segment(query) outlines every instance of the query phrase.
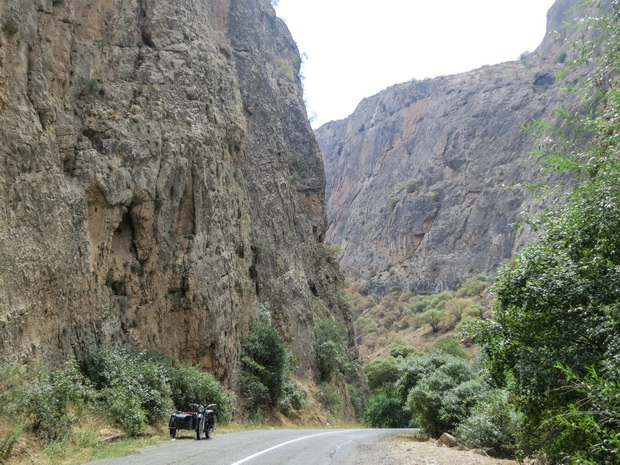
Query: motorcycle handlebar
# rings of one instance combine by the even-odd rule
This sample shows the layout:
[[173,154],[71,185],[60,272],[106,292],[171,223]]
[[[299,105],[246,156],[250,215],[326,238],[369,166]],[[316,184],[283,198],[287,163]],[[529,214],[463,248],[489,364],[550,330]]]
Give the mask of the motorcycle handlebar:
[[206,406],[202,404],[190,403],[190,407],[202,408],[206,409],[210,409],[216,406],[218,405],[216,404],[212,404],[206,405]]

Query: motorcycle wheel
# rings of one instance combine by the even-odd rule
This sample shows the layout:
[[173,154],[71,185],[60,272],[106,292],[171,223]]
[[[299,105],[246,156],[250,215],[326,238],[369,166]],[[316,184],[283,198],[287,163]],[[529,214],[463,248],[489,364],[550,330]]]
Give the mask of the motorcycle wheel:
[[196,436],[197,440],[201,440],[202,438],[203,433],[204,429],[204,420],[201,420],[196,428]]
[[208,439],[210,438],[214,430],[214,429],[213,425],[207,425],[205,431],[205,438]]
[[171,438],[175,438],[176,436],[176,429],[174,428],[170,428],[169,431]]

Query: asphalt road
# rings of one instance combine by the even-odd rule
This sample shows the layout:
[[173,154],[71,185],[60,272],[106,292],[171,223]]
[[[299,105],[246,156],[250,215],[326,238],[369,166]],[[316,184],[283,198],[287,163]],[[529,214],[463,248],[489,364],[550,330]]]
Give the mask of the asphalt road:
[[[247,465],[363,465],[365,452],[374,447],[378,441],[390,436],[403,433],[405,430],[349,429],[306,429],[302,430],[263,430],[215,435],[211,439],[198,441],[191,435],[192,431],[183,431],[183,436],[167,443],[142,449],[136,454],[122,458],[93,462],[89,465]],[[367,464],[377,464],[371,460]]]

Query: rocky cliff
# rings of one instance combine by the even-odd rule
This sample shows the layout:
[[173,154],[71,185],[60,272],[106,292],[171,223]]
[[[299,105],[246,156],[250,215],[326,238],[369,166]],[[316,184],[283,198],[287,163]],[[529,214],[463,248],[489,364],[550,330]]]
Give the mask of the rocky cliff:
[[229,384],[234,378],[240,342],[259,306],[269,307],[274,321],[299,361],[299,374],[313,377],[315,364],[315,320],[311,306],[318,298],[327,303],[333,317],[348,324],[348,317],[338,298],[341,275],[322,247],[325,230],[323,166],[318,146],[308,123],[301,93],[298,50],[284,24],[276,16],[268,0],[0,0],[0,350],[3,359],[24,361],[33,358],[53,359],[98,345],[162,349],[167,355],[201,365]]
[[575,34],[585,34],[581,31],[567,32],[561,24],[572,17],[564,14],[577,0],[558,0],[548,12],[548,32],[539,49],[517,61],[486,67],[462,74],[399,84],[361,102],[353,114],[346,119],[325,124],[316,131],[324,156],[327,176],[328,241],[341,246],[344,252],[341,264],[349,279],[369,281],[369,291],[385,292],[394,286],[420,293],[432,293],[452,288],[475,274],[491,275],[531,234],[523,226],[524,213],[541,207],[533,194],[509,188],[515,182],[531,182],[548,177],[529,153],[536,145],[536,140],[521,129],[535,118],[557,120],[556,109],[561,105],[578,109],[579,97],[563,89],[573,85],[584,69],[573,69],[565,80],[559,81],[555,76],[571,59]]

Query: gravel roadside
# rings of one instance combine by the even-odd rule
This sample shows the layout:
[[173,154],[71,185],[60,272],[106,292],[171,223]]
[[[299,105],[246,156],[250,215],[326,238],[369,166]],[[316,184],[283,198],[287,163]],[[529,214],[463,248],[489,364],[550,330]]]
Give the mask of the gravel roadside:
[[404,434],[391,437],[383,440],[373,446],[361,446],[357,463],[361,465],[490,465],[517,465],[517,461],[497,459],[472,451],[466,451],[436,446],[434,441],[423,441],[412,439],[411,435]]

